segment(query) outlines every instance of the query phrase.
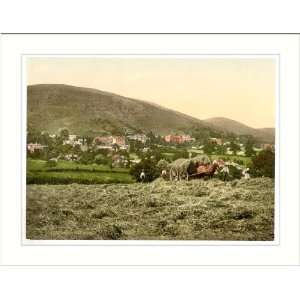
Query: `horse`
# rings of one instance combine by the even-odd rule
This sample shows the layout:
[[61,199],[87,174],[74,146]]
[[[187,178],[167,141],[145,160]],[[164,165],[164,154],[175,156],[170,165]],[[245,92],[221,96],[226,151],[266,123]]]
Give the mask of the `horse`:
[[204,165],[199,165],[197,168],[197,172],[195,176],[195,177],[200,178],[209,177],[207,178],[212,178],[215,172],[220,166],[219,162],[215,160],[212,164]]

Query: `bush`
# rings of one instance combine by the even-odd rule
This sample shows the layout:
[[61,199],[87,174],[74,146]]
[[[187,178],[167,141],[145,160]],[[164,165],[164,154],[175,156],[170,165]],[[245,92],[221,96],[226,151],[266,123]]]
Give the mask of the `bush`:
[[229,166],[229,179],[232,180],[237,179],[241,179],[242,175],[242,171],[233,166]]
[[234,159],[233,161],[238,164],[240,165],[244,165],[244,161],[240,159]]
[[[228,175],[227,180],[231,181],[237,179],[241,179],[242,177],[242,171],[233,166],[230,165],[228,166],[229,170],[229,177]],[[220,172],[217,173],[217,178],[219,178],[221,180],[225,179],[224,178],[224,173],[220,171]]]
[[94,156],[92,152],[83,152],[79,160],[80,163],[85,164],[92,164],[94,161]]
[[134,176],[137,181],[141,181],[140,176],[141,172],[144,171],[145,175],[145,182],[150,182],[159,177],[159,171],[156,167],[154,163],[151,159],[144,159],[139,163],[131,167],[130,172],[131,175]]
[[101,154],[97,154],[94,159],[94,162],[99,165],[101,164],[105,164],[107,163],[107,159],[106,159],[105,155]]
[[252,157],[252,168],[250,169],[250,173],[252,176],[259,177],[265,176],[266,177],[274,178],[275,174],[275,154],[273,151],[269,150],[262,150],[256,157]]

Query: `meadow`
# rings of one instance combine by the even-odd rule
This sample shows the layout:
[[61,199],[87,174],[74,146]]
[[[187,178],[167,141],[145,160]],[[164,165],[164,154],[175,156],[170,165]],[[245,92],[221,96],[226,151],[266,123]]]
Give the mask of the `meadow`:
[[[231,161],[242,161],[244,165],[247,165],[251,163],[251,157],[244,156],[240,155],[236,155],[220,154],[211,154],[207,156],[209,157],[211,161],[221,159],[223,159]],[[169,160],[173,160],[176,153],[177,152],[163,152],[162,154],[163,158]],[[203,154],[203,151],[195,149],[188,149],[188,152],[193,154],[192,155],[194,156]]]
[[70,183],[89,184],[114,183],[131,183],[135,181],[129,174],[129,170],[124,168],[110,168],[110,166],[93,164],[86,165],[75,162],[67,161],[60,161],[54,166],[49,166],[46,161],[29,159],[27,161],[27,184],[72,184]]
[[217,179],[174,182],[166,181],[160,178],[150,183],[84,185],[75,183],[66,185],[39,185],[33,184],[27,185],[27,215],[26,234],[28,239],[41,240],[219,240],[270,241],[274,239],[274,180],[270,178],[256,178],[236,180],[229,182],[224,182]]

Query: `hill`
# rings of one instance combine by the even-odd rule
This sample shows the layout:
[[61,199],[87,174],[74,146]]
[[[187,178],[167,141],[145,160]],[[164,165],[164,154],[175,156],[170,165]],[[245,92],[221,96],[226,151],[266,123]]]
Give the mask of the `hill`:
[[172,133],[191,133],[195,132],[210,136],[213,134],[232,133],[239,135],[251,135],[260,140],[266,142],[274,142],[274,128],[255,129],[238,122],[224,118],[214,118],[203,121],[176,111],[145,101],[130,98],[107,92],[94,89],[58,84],[42,84],[36,85],[28,86],[27,93],[27,99],[28,131],[47,131],[50,133],[56,133],[60,128],[67,127],[71,133],[80,134],[87,134],[93,136],[105,133],[118,134],[122,134],[126,131],[130,130],[135,132],[142,131],[146,133],[151,131],[162,135]]
[[245,125],[239,122],[226,118],[216,117],[218,118],[212,118],[204,120],[205,124],[206,122],[208,126],[211,126],[217,130],[221,130],[225,132],[231,132],[237,135],[251,135],[257,139],[262,141],[267,142],[273,143],[275,139],[275,128],[266,128],[256,129]]
[[151,130],[156,133],[163,134],[187,131],[192,128],[203,128],[210,130],[205,123],[197,119],[181,113],[144,101],[129,98],[114,94],[93,89],[84,88],[65,85],[49,84],[28,86],[27,94],[28,104],[28,126],[29,130],[46,131],[50,133],[56,133],[59,128],[67,127],[71,133],[96,135],[105,132],[117,133],[125,129],[129,129],[135,131],[141,130],[148,133]]

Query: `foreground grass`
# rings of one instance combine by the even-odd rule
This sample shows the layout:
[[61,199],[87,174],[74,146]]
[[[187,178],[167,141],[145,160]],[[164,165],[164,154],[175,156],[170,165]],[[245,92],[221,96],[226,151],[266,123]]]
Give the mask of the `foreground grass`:
[[254,240],[261,241],[274,239],[273,230],[274,226],[274,180],[267,178],[256,178],[258,179],[242,180],[225,183],[216,179],[206,181],[198,180],[187,182],[170,182],[159,179],[149,184],[128,184],[80,185],[76,184],[66,185],[27,185],[27,239],[33,239],[66,240],[70,239],[91,240],[113,239],[132,240]]
[[59,161],[55,167],[48,167],[46,161],[40,160],[33,160],[29,159],[27,162],[27,184],[72,184],[70,183],[86,184],[119,183],[133,183],[135,181],[129,173],[128,169],[120,168],[114,168],[112,169],[108,166],[92,164],[87,165],[66,161]]

